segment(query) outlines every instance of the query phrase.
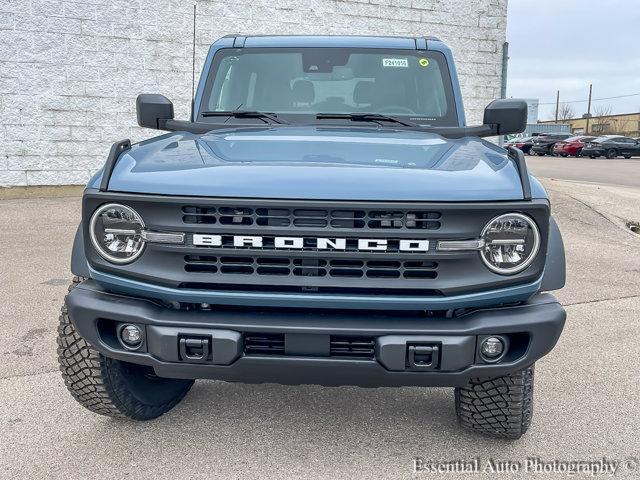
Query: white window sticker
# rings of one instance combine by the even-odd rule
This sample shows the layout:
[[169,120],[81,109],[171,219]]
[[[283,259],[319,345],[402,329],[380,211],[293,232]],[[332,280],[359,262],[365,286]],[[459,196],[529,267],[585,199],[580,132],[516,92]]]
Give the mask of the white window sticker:
[[407,68],[409,66],[408,63],[408,59],[406,58],[384,58],[382,61],[383,68],[384,67]]

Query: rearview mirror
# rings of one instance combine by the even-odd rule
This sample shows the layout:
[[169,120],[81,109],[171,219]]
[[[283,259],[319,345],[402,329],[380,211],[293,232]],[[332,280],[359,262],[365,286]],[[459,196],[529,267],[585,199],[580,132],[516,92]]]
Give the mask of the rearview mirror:
[[484,111],[484,115],[483,124],[490,125],[496,130],[496,135],[505,135],[524,132],[526,128],[527,118],[527,104],[524,100],[518,99],[497,99],[488,104]]
[[157,129],[163,129],[166,121],[174,119],[174,110],[172,102],[167,98],[160,94],[139,94],[136,100],[137,123],[142,127]]

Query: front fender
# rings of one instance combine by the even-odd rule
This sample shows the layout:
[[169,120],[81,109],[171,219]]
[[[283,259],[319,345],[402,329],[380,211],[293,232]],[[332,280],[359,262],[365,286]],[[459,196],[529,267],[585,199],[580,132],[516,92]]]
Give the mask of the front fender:
[[71,259],[71,272],[75,275],[87,278],[90,278],[90,272],[85,253],[84,246],[84,241],[82,225],[81,223],[77,228],[74,240]]
[[564,246],[562,236],[559,228],[553,217],[550,217],[550,223],[548,244],[545,267],[541,287],[541,291],[548,291],[560,289],[564,287],[566,280],[566,263]]

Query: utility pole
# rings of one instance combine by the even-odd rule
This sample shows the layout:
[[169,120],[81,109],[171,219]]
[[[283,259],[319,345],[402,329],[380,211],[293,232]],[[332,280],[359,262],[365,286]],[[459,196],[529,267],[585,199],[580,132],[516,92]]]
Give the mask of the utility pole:
[[556,102],[555,117],[555,121],[556,125],[558,123],[559,107],[559,97],[560,93],[558,89],[557,94]]
[[[508,54],[509,43],[504,41],[502,52],[502,60],[501,83],[500,98],[506,98],[507,84],[508,60],[509,59]],[[498,141],[499,146],[503,146],[504,142],[504,136],[500,135]]]
[[194,116],[195,94],[195,67],[196,45],[196,3],[193,6],[193,32],[192,55],[192,87],[191,110],[191,121],[194,121]]
[[586,122],[585,135],[589,135],[589,124],[591,115],[590,110],[591,110],[592,90],[592,85],[591,83],[589,87],[588,108]]

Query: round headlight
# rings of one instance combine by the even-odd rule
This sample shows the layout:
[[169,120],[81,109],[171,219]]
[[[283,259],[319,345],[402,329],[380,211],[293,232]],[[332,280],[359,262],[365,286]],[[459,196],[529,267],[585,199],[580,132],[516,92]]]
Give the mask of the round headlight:
[[94,247],[101,256],[112,263],[125,264],[133,261],[140,256],[144,248],[145,243],[142,237],[142,232],[144,224],[140,215],[131,208],[120,204],[106,204],[96,210],[91,219],[89,229],[91,240]]
[[481,251],[482,259],[487,267],[497,273],[506,275],[518,273],[526,268],[533,262],[540,246],[540,235],[536,224],[530,217],[516,213],[509,213],[493,218],[484,228],[481,235],[483,243]]

